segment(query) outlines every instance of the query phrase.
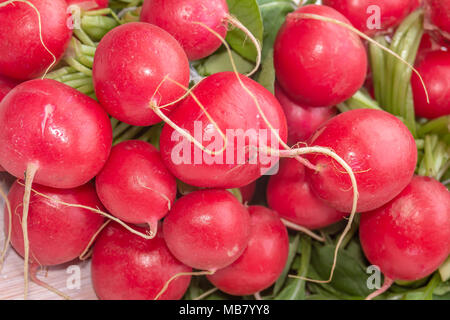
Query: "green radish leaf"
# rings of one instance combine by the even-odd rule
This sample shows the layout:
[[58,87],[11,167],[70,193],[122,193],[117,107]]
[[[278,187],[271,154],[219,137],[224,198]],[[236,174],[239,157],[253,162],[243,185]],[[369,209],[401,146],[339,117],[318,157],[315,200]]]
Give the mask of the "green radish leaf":
[[[234,71],[230,60],[229,55],[225,48],[221,48],[216,53],[205,59],[198,65],[197,64],[196,69],[200,75],[204,76],[208,76],[217,73],[227,71]],[[243,58],[238,54],[232,50],[232,56],[236,66],[238,73],[245,74],[251,71],[255,67],[252,63],[247,60]]]
[[[232,15],[240,21],[254,36],[262,45],[263,42],[263,36],[264,28],[261,13],[256,0],[227,0],[230,13]],[[226,40],[235,51],[248,60],[255,62],[257,55],[257,51],[253,43],[248,38],[243,31],[234,28],[228,32]]]
[[275,81],[276,79],[274,66],[273,61],[273,50],[270,50],[268,54],[264,60],[263,59],[261,71],[258,76],[257,81],[259,83],[263,86],[273,94],[274,94],[275,88]]
[[233,188],[231,189],[227,189],[227,191],[228,191],[234,195],[238,200],[241,203],[243,203],[243,199],[242,194],[239,188]]
[[439,274],[440,272],[441,277],[444,282],[450,280],[450,257],[448,257],[448,259],[443,263],[439,269]]
[[292,264],[296,255],[300,237],[298,233],[296,236],[292,238],[289,245],[289,249],[288,258],[284,269],[282,273],[276,282],[274,286],[273,292],[273,296],[278,294],[285,283],[289,272],[291,269]]

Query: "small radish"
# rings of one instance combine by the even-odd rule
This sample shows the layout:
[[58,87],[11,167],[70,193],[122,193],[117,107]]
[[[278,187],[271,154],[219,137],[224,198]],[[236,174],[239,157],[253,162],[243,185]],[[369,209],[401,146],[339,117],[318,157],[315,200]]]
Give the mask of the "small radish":
[[166,215],[175,199],[177,190],[175,179],[162,164],[158,150],[149,143],[142,141],[125,141],[113,147],[109,158],[104,167],[96,179],[96,186],[99,197],[110,213],[124,221],[135,224],[149,224],[152,234],[156,233],[158,221]]
[[340,21],[347,24],[351,24],[343,15],[330,7],[318,5],[307,5],[300,8],[294,12],[287,15],[285,22],[279,31],[274,47],[274,62],[277,80],[288,96],[297,103],[313,107],[320,107],[333,106],[348,99],[363,85],[367,71],[367,54],[363,43],[355,33],[343,27],[330,22],[319,21],[303,16],[307,14],[311,14]]
[[[99,44],[94,57],[93,77],[95,92],[101,104],[110,115],[123,122],[137,126],[146,126],[156,124],[162,120],[152,110],[151,106],[158,107],[172,102],[182,97],[188,87],[190,74],[188,60],[184,51],[175,39],[168,33],[159,27],[146,23],[135,22],[122,25],[108,32]],[[163,110],[169,112],[170,107]]]
[[[280,105],[274,96],[258,83],[242,75],[239,80],[236,73],[230,72],[221,72],[208,77],[201,81],[192,91],[195,99],[191,96],[184,100],[170,115],[170,120],[181,129],[174,130],[172,126],[165,124],[160,139],[160,145],[162,158],[169,169],[177,178],[192,186],[214,188],[233,188],[245,186],[254,181],[278,162],[278,159],[262,159],[267,154],[262,148],[269,147],[279,150],[279,139],[273,135],[258,109],[255,100],[259,103],[261,109],[274,130],[278,130],[279,137],[285,142],[287,137],[287,126],[285,116]],[[184,130],[203,144],[204,150],[179,133]],[[206,151],[217,152],[211,155]],[[264,151],[258,152],[258,148]],[[247,92],[242,84],[246,86]]]
[[423,56],[416,66],[416,68],[421,75],[425,83],[429,96],[429,104],[419,78],[414,74],[411,81],[414,99],[414,107],[417,115],[425,118],[432,119],[450,114],[450,52],[442,51],[434,51],[424,54]]
[[217,33],[224,39],[227,33],[227,18],[229,14],[227,3],[225,0],[145,0],[142,9],[140,17],[141,21],[150,23],[158,26],[169,32],[174,38],[178,40],[188,56],[189,60],[196,60],[204,58],[215,52],[222,44],[221,40],[204,27],[195,23],[202,23],[210,28]]
[[[89,242],[104,221],[103,217],[84,209],[62,205],[58,201],[79,205],[102,208],[102,204],[98,198],[93,184],[89,183],[73,189],[56,189],[34,184],[32,189],[50,198],[43,197],[32,192],[30,199],[30,204],[28,216],[28,232],[30,252],[30,264],[35,264],[43,266],[50,266],[62,264],[78,258],[86,248]],[[8,197],[13,212],[12,225],[11,244],[20,255],[24,257],[24,244],[21,220],[22,205],[25,189],[22,183],[16,181],[11,188]],[[8,215],[4,215],[6,231],[9,225]]]
[[250,224],[250,218],[247,209],[227,190],[200,190],[191,193],[181,198],[176,202],[163,223],[163,232],[167,245],[174,256],[179,260],[192,268],[214,272],[227,266],[236,261],[245,249],[249,240]]
[[425,16],[425,26],[427,29],[436,30],[439,32],[440,36],[450,42],[450,0],[424,0]]
[[[110,223],[102,232],[97,240],[93,250],[91,269],[92,281],[97,296],[103,300],[153,300],[171,277],[181,273],[190,273],[192,269],[184,265],[173,257],[166,245],[161,232],[153,239],[146,240],[131,233],[115,223]],[[181,299],[186,291],[190,283],[191,276],[186,275],[173,280],[159,299],[167,300]],[[143,228],[135,227],[139,231],[144,232]]]
[[270,208],[274,210],[283,218],[301,226],[311,229],[319,229],[330,225],[343,219],[347,214],[340,212],[329,206],[317,198],[311,191],[305,176],[305,167],[295,159],[283,159],[280,165],[280,169],[278,173],[270,178],[267,188],[267,200]]
[[[62,57],[69,43],[73,31],[67,25],[69,14],[67,11],[67,3],[63,0],[29,0],[27,1],[0,1],[0,74],[13,78],[21,80],[25,80],[35,78],[42,75]],[[41,29],[39,22],[41,22]]]
[[17,81],[10,79],[1,75],[0,76],[0,103],[2,100],[13,88],[19,84]]
[[[394,116],[384,111],[368,109],[361,109],[345,112],[335,117],[322,125],[309,141],[310,146],[320,146],[330,148],[343,159],[352,169],[355,175],[359,193],[357,211],[362,212],[373,210],[380,207],[390,201],[404,189],[412,179],[417,160],[417,148],[414,138],[406,126]],[[321,155],[311,155],[307,157],[318,170],[307,170],[307,176],[312,190],[318,197],[337,210],[344,212],[351,212],[353,193],[349,177],[335,161]]]
[[218,271],[212,275],[207,276],[213,285],[222,291],[232,295],[241,296],[254,294],[263,290],[271,286],[278,278],[281,274],[287,262],[289,246],[289,240],[287,230],[275,212],[262,206],[252,206],[248,208],[250,215],[250,239],[247,247],[239,259],[227,267]]
[[108,7],[108,4],[109,0],[66,0],[68,6],[73,5],[77,5],[82,9],[86,11],[90,10],[103,9]]
[[378,33],[384,33],[392,31],[393,28],[399,25],[408,14],[417,8],[419,4],[417,0],[360,0],[356,1],[350,0],[324,0],[323,4],[331,7],[335,9],[345,16],[356,28],[370,36],[372,36]]
[[336,115],[337,111],[335,107],[309,107],[300,105],[294,102],[286,95],[281,87],[277,83],[275,86],[275,95],[283,108],[287,119],[288,129],[288,144],[292,146],[300,142],[303,142],[310,138],[319,126]]
[[[450,253],[450,193],[442,184],[432,178],[416,176],[406,188],[392,201],[378,209],[361,215],[359,234],[361,243],[366,256],[371,263],[378,266],[386,277],[386,284],[383,289],[387,289],[393,280],[402,280],[409,281],[421,279],[431,274],[446,260]],[[381,294],[383,290],[375,293],[374,296]]]
[[244,204],[249,202],[254,198],[256,189],[256,181],[255,181],[246,186],[239,188],[242,197],[242,201]]

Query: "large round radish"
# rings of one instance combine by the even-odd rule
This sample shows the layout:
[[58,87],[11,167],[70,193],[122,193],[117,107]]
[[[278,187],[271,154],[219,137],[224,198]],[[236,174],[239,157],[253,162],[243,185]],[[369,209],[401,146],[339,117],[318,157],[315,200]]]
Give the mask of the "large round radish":
[[17,81],[10,79],[4,76],[0,75],[0,103],[4,97],[16,86],[19,84]]
[[[160,232],[154,239],[146,240],[129,232],[116,223],[111,223],[102,232],[97,240],[93,250],[91,269],[92,281],[97,296],[103,300],[154,300],[169,279],[179,273],[191,272],[192,269],[184,265],[173,257],[169,251]],[[160,300],[170,300],[181,299],[189,286],[191,276],[182,276],[172,281],[165,292],[161,295]],[[146,232],[141,228],[135,227],[137,231]]]
[[140,20],[146,22],[156,25],[167,31],[178,40],[188,56],[189,60],[197,60],[208,56],[218,49],[222,44],[221,40],[203,26],[196,23],[201,23],[212,29],[224,39],[227,33],[227,28],[225,19],[229,14],[228,8],[226,0],[145,0],[142,9]]
[[[184,182],[194,186],[216,188],[232,188],[245,186],[258,178],[277,162],[276,158],[267,156],[267,147],[279,150],[279,141],[263,118],[253,98],[258,101],[260,107],[273,129],[278,131],[279,137],[285,142],[287,137],[287,128],[285,116],[280,105],[273,95],[258,83],[240,74],[241,81],[253,95],[253,97],[243,88],[235,73],[229,72],[223,72],[207,77],[196,86],[193,93],[209,115],[209,118],[192,96],[185,99],[170,116],[170,120],[189,133],[207,149],[210,153],[203,150],[166,124],[163,129],[160,139],[161,154],[164,161],[175,176]],[[225,140],[221,134],[227,135]],[[225,151],[220,152],[223,147]]]
[[287,230],[275,212],[264,207],[258,206],[249,207],[251,229],[250,227],[250,239],[247,247],[239,259],[227,267],[218,271],[212,275],[208,275],[208,279],[220,290],[232,295],[242,296],[254,294],[267,288],[273,284],[281,274],[285,266],[288,257],[289,241]]
[[[330,120],[320,127],[309,141],[310,146],[320,146],[330,148],[344,160],[352,169],[355,175],[359,193],[357,211],[362,212],[373,210],[389,202],[405,188],[411,180],[416,167],[417,157],[417,149],[414,138],[406,126],[394,116],[384,111],[367,109],[360,109],[343,113]],[[349,176],[338,163],[328,157],[320,155],[309,155],[309,159],[318,170],[308,170],[307,175],[313,192],[321,199],[338,210],[344,212],[350,212],[352,207],[353,192]]]
[[110,213],[124,221],[136,224],[150,224],[151,230],[156,231],[158,221],[167,214],[176,197],[177,188],[175,179],[162,164],[158,150],[149,143],[142,141],[125,141],[113,147],[109,158],[104,167],[96,179],[96,186],[99,197]]
[[[28,232],[30,252],[30,263],[44,266],[59,265],[70,261],[80,256],[88,245],[91,239],[103,223],[103,217],[85,209],[66,206],[60,203],[62,202],[96,208],[103,208],[98,198],[93,184],[89,183],[73,189],[56,189],[34,184],[32,189],[47,197],[34,193],[31,194],[28,218]],[[16,181],[11,188],[8,196],[13,214],[12,223],[11,244],[20,255],[24,256],[24,243],[22,229],[22,205],[25,189],[23,185]],[[8,230],[9,222],[8,215],[5,214],[5,230]],[[48,197],[55,199],[51,201]]]
[[389,32],[393,28],[399,25],[408,14],[418,6],[417,0],[361,0],[356,1],[350,0],[324,0],[323,4],[331,7],[335,9],[345,16],[356,28],[370,36],[380,33]]
[[450,41],[450,0],[424,0],[424,3],[426,22],[425,26],[433,30],[437,29],[440,33],[440,36]]
[[280,169],[278,173],[270,178],[267,190],[267,200],[270,208],[276,211],[281,217],[298,225],[303,226],[309,229],[316,229],[328,226],[344,218],[347,214],[340,212],[324,203],[313,194],[305,178],[305,167],[295,159],[283,159],[280,165]]
[[418,116],[431,119],[450,114],[450,52],[442,51],[434,51],[424,55],[421,60],[416,66],[416,68],[421,75],[425,83],[429,96],[429,104],[427,98],[420,80],[417,75],[413,75],[411,81],[414,98],[414,105],[416,113]]
[[66,1],[69,6],[72,5],[76,5],[80,7],[82,9],[87,11],[89,10],[93,10],[107,8],[109,0],[66,0]]
[[59,82],[52,80],[32,80],[23,83],[14,88],[3,100],[0,104],[0,143],[2,150],[0,154],[0,164],[10,173],[18,178],[23,178],[27,169],[31,164],[37,171],[34,179],[35,183],[57,188],[73,188],[84,184],[96,176],[102,168],[108,157],[112,142],[112,131],[110,121],[107,115],[97,102],[85,95]]
[[[1,7],[2,3],[7,2],[4,0],[0,2],[0,73],[9,77],[24,80],[41,76],[55,60],[52,56],[46,49],[45,45],[58,61],[61,58],[66,49],[72,34],[72,30],[67,25],[67,21],[69,17],[66,0],[28,0],[37,10],[39,14],[29,4],[22,1],[18,1]],[[40,39],[39,19],[39,15],[41,20],[43,45]]]
[[175,257],[185,264],[196,269],[214,271],[225,267],[237,260],[247,246],[250,229],[250,219],[247,209],[227,190],[199,190],[191,193],[181,198],[176,202],[163,224],[164,237],[170,250]]
[[371,263],[380,267],[385,276],[394,280],[417,280],[427,276],[437,269],[450,254],[450,192],[436,180],[426,177],[414,177],[411,183],[392,201],[378,209],[361,215],[360,228],[360,240],[366,256]]
[[317,5],[307,5],[300,8],[287,16],[285,22],[279,31],[274,47],[274,63],[278,82],[290,98],[300,104],[315,107],[333,106],[344,101],[349,98],[363,85],[367,70],[367,56],[365,48],[358,35],[343,27],[330,22],[325,22],[301,17],[300,14],[312,14],[334,19],[344,23],[351,24],[343,15],[330,7]]
[[281,87],[277,83],[275,86],[275,95],[283,108],[286,116],[288,127],[288,144],[292,146],[300,142],[303,142],[310,138],[317,128],[326,121],[335,116],[337,112],[335,107],[309,107],[300,105],[294,102],[286,95]]
[[[168,33],[159,27],[146,23],[135,22],[122,25],[108,32],[99,44],[94,57],[93,78],[96,95],[102,105],[108,113],[119,120],[132,125],[141,126],[156,124],[162,120],[153,111],[151,106],[162,106],[172,102],[183,96],[186,91],[183,87],[188,87],[190,74],[188,60],[183,50],[176,40]],[[167,111],[172,108],[164,108],[163,111]]]

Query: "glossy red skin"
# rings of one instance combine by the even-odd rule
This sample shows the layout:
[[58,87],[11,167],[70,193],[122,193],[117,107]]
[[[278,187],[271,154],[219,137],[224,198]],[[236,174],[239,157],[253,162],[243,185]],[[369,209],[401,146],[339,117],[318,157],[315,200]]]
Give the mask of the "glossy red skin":
[[0,75],[0,103],[4,97],[16,86],[20,83],[19,82],[15,80],[10,79],[2,75]]
[[267,199],[269,207],[278,213],[281,217],[294,223],[305,227],[309,229],[318,229],[326,227],[343,219],[347,214],[340,212],[329,206],[316,197],[311,190],[305,176],[305,167],[295,159],[282,159],[279,172],[270,178],[267,188]]
[[138,224],[146,223],[156,227],[157,221],[164,217],[168,212],[175,199],[177,190],[176,181],[163,164],[157,149],[149,143],[142,141],[125,141],[113,147],[109,158],[104,167],[96,179],[96,186],[99,197],[109,212],[120,219],[129,223]]
[[288,144],[292,146],[300,142],[304,142],[311,137],[311,136],[317,129],[322,124],[336,115],[337,111],[335,107],[309,107],[300,105],[294,102],[286,95],[281,87],[277,83],[275,86],[275,95],[282,106],[286,116],[288,127]]
[[[372,0],[323,0],[323,4],[334,8],[342,14],[359,30],[370,36],[374,36],[375,34],[388,32],[393,28],[399,25],[408,14],[418,7],[418,0],[380,0],[376,1]],[[373,14],[373,12],[367,13],[367,9],[372,5],[377,5],[380,9],[380,14],[381,24],[380,29],[369,29],[367,24],[368,20]]]
[[163,232],[168,248],[176,258],[185,264],[195,269],[211,271],[221,269],[236,261],[245,249],[248,243],[250,231],[250,218],[247,209],[227,190],[199,190],[184,196],[177,201],[163,222]]
[[[0,73],[9,77],[21,80],[27,80],[41,76],[51,64],[53,62],[53,58],[40,42],[38,16],[35,10],[25,3],[16,2],[5,7],[0,8]],[[61,58],[65,51],[72,35],[72,30],[67,27],[67,21],[69,17],[65,0],[29,0],[36,8],[40,13],[42,25],[42,35],[43,41],[49,50],[56,56],[57,60]]]
[[242,197],[242,201],[243,203],[247,203],[251,201],[253,198],[255,194],[256,188],[256,181],[255,181],[251,183],[250,184],[240,188],[239,189],[241,193]]
[[76,5],[80,6],[83,10],[94,10],[106,8],[108,7],[108,0],[66,0],[68,6],[72,5]]
[[[59,265],[73,260],[79,257],[86,248],[92,238],[104,221],[103,217],[85,209],[70,207],[63,205],[31,192],[30,205],[28,215],[28,231],[30,250],[30,263],[46,266]],[[89,183],[73,189],[56,189],[33,184],[33,190],[60,201],[68,203],[103,209],[102,205],[96,194],[93,184]],[[22,218],[24,187],[16,181],[12,186],[8,195],[13,214],[12,225],[11,243],[15,250],[22,256],[24,255],[23,235],[21,222]],[[5,233],[9,226],[9,219],[6,213],[4,217]]]
[[[93,251],[91,268],[92,282],[97,296],[102,300],[153,300],[162,289],[166,282],[173,276],[179,273],[192,272],[192,269],[182,264],[170,253],[160,232],[150,241],[133,234],[116,223],[111,223],[102,232],[97,240]],[[159,300],[177,300],[182,298],[190,283],[191,276],[182,276],[172,281]],[[134,227],[138,231],[146,233],[143,228]]]
[[276,213],[271,210],[261,206],[252,206],[248,208],[250,215],[250,239],[247,247],[241,256],[232,264],[224,269],[218,270],[215,274],[207,276],[210,282],[220,290],[229,294],[238,296],[251,295],[261,291],[271,286],[278,278],[281,274],[287,262],[289,246],[289,240],[287,230]]
[[[110,115],[123,122],[137,126],[146,126],[155,124],[162,121],[153,111],[150,106],[151,102],[159,106],[175,101],[184,94],[185,90],[167,79],[157,92],[158,87],[166,76],[184,86],[188,87],[190,74],[187,56],[176,40],[168,33],[159,27],[146,23],[135,22],[122,25],[108,32],[99,44],[94,57],[93,78],[96,95],[101,104]],[[165,111],[169,111],[174,107],[166,107]]]
[[224,19],[229,13],[226,0],[145,0],[142,9],[140,19],[143,22],[147,22],[158,26],[169,32],[174,38],[178,40],[191,61],[204,58],[215,52],[222,44],[221,40],[203,26],[194,23],[202,23],[212,29],[224,39],[228,33]]
[[392,201],[377,210],[361,215],[360,228],[360,240],[366,256],[371,263],[377,265],[386,276],[395,280],[416,280],[426,277],[437,269],[446,259],[450,253],[450,194],[446,188],[436,180],[426,177],[420,177],[416,176],[408,186]]
[[367,71],[367,55],[364,45],[358,36],[349,30],[331,23],[308,19],[297,18],[294,14],[299,13],[315,14],[338,20],[346,23],[350,23],[344,16],[330,7],[318,5],[308,5],[302,7],[287,16],[285,22],[278,33],[274,47],[274,63],[277,79],[280,85],[292,100],[300,104],[315,107],[333,106],[348,99],[363,85]]
[[112,145],[112,130],[110,121],[106,113],[96,101],[74,89],[57,81],[47,79],[27,81],[14,88],[3,100],[0,104],[0,142],[2,149],[0,156],[0,164],[11,174],[19,178],[23,178],[28,165],[33,163],[39,167],[33,182],[55,188],[72,188],[85,184],[99,173],[107,159]]
[[416,115],[429,119],[433,119],[450,114],[450,52],[442,51],[436,51],[425,54],[420,62],[416,66],[416,68],[421,75],[424,81],[428,92],[430,102],[429,105],[426,98],[426,94],[418,76],[414,75],[411,80],[411,85],[412,85]]
[[[201,81],[192,91],[224,134],[229,129],[254,130],[254,134],[251,134],[252,140],[245,143],[244,150],[237,150],[238,142],[236,138],[233,145],[230,140],[225,151],[216,158],[222,157],[222,163],[207,164],[204,160],[208,154],[181,137],[172,142],[172,135],[175,131],[169,126],[165,124],[160,139],[161,155],[166,165],[175,176],[184,182],[192,186],[212,188],[233,188],[245,186],[258,178],[270,168],[270,164],[265,164],[260,161],[254,161],[257,163],[238,163],[236,154],[243,155],[248,159],[250,147],[258,147],[259,133],[260,128],[267,130],[268,146],[279,147],[278,140],[273,141],[271,137],[271,131],[260,115],[253,99],[242,87],[236,76],[233,72],[221,72],[208,77]],[[216,128],[192,97],[188,97],[170,114],[170,119],[182,128],[194,135],[195,121],[201,122],[204,136],[203,146],[207,147],[212,143],[206,139],[204,135],[216,132],[220,143],[223,143]],[[279,103],[271,93],[255,81],[241,75],[241,79],[245,85],[257,98],[261,108],[274,129],[278,129],[280,138],[286,143],[287,135],[287,126],[285,116]],[[178,155],[176,147],[185,143],[191,145],[191,163],[178,163],[173,160],[172,152]],[[200,159],[202,163],[195,165],[196,153],[201,153]],[[227,154],[234,154],[234,161],[227,161]]]
[[[344,160],[352,169],[355,175],[359,194],[357,212],[364,212],[376,209],[390,201],[404,189],[412,179],[417,160],[417,149],[414,138],[406,126],[394,116],[384,111],[368,109],[360,109],[343,113],[328,121],[314,134],[309,143],[310,146],[320,146],[330,148]],[[312,164],[318,167],[319,171],[307,170],[307,176],[311,188],[318,197],[336,209],[343,212],[351,212],[353,199],[353,192],[350,177],[340,165],[329,157],[320,155],[311,155],[307,157]]]
[[424,0],[425,16],[426,22],[432,25],[433,27],[438,29],[443,37],[449,41],[450,41],[450,0]]

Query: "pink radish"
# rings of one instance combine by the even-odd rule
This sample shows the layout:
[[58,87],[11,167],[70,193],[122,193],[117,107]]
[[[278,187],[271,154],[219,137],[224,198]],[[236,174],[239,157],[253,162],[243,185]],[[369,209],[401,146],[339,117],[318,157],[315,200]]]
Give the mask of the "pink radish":
[[169,248],[173,255],[179,260],[192,268],[214,272],[229,265],[239,258],[246,247],[249,239],[250,225],[250,219],[247,209],[227,190],[200,190],[191,193],[179,199],[174,205],[168,216],[164,220],[163,227],[164,237]]
[[208,279],[220,290],[232,295],[241,296],[254,294],[271,286],[278,278],[281,274],[286,264],[288,255],[289,241],[287,230],[275,212],[264,207],[258,206],[249,207],[250,219],[250,239],[247,247],[238,260],[227,267],[218,271],[212,275],[208,275]]
[[275,86],[275,95],[283,108],[286,115],[288,126],[288,144],[293,146],[300,142],[303,142],[310,138],[311,136],[321,124],[328,120],[336,115],[337,111],[335,107],[309,107],[300,105],[294,102],[286,95],[281,87],[277,83]]
[[[124,24],[110,31],[101,41],[95,53],[93,69],[93,78],[96,94],[100,102],[108,113],[119,120],[132,125],[141,126],[154,125],[162,120],[152,111],[151,106],[157,107],[174,101],[183,96],[189,83],[190,74],[188,60],[183,50],[176,40],[168,33],[159,27],[145,23],[136,22]],[[169,112],[170,107],[163,110]]]
[[440,36],[450,42],[450,0],[424,0],[425,16],[426,21],[425,26],[427,28],[438,31]]
[[[420,177],[416,176],[406,188],[393,200],[379,209],[361,215],[360,228],[360,240],[366,256],[372,264],[379,266],[386,278],[383,290],[388,288],[393,280],[416,280],[426,277],[437,269],[450,254],[450,193],[442,184],[435,180],[427,177]],[[378,290],[372,297],[383,292]]]
[[[417,149],[414,138],[406,126],[398,119],[385,111],[366,109],[359,109],[346,112],[335,117],[322,125],[309,141],[310,146],[321,146],[330,148],[349,164],[355,175],[359,193],[358,204],[358,211],[363,212],[373,210],[380,207],[390,201],[404,189],[410,182],[416,167],[417,157]],[[353,193],[349,177],[335,161],[322,155],[310,155],[308,157],[312,164],[316,166],[317,170],[307,170],[307,176],[311,188],[316,195],[337,210],[344,212],[350,212],[352,205],[352,197]]]
[[254,197],[256,189],[256,181],[255,181],[246,186],[239,188],[240,191],[242,196],[242,201],[244,204],[250,202]]
[[[166,245],[161,232],[153,239],[146,240],[131,233],[115,223],[111,223],[102,232],[97,240],[93,250],[91,270],[93,286],[98,297],[103,300],[150,300],[154,299],[168,280],[176,274],[189,273],[192,269],[184,265],[173,257]],[[187,275],[173,280],[160,298],[162,300],[172,300],[181,299],[189,286],[191,277]],[[139,232],[144,232],[143,228],[135,227]]]
[[[169,170],[178,178],[188,184],[199,187],[220,188],[232,188],[245,186],[257,179],[277,162],[272,159],[262,159],[260,152],[257,158],[253,157],[255,149],[269,147],[279,150],[279,141],[264,120],[255,102],[258,101],[260,108],[274,130],[278,130],[279,137],[285,142],[287,137],[287,128],[285,116],[280,105],[273,95],[258,83],[240,74],[241,83],[235,73],[229,72],[221,72],[206,78],[197,85],[192,92],[195,98],[191,96],[179,104],[175,111],[170,114],[170,121],[181,128],[175,131],[172,126],[164,125],[160,139],[161,155]],[[184,130],[203,144],[204,149],[191,142],[180,133],[180,129]],[[213,139],[216,147],[209,147]],[[227,132],[231,134],[224,138]],[[242,84],[249,90],[245,90]],[[226,149],[220,153],[222,148]]]
[[4,97],[16,86],[20,83],[16,81],[8,78],[4,76],[0,75],[0,103]]
[[210,28],[217,33],[224,39],[227,33],[227,18],[229,14],[227,3],[225,0],[145,0],[143,5],[140,19],[141,21],[150,23],[158,26],[169,32],[174,38],[178,40],[188,56],[189,60],[197,60],[208,56],[215,52],[222,44],[221,40],[204,27],[195,23],[202,23]]
[[318,5],[307,5],[300,8],[286,17],[286,21],[279,31],[274,47],[274,62],[277,79],[280,85],[291,99],[299,104],[314,107],[333,106],[344,101],[349,98],[363,85],[367,71],[367,56],[365,48],[358,35],[342,26],[338,26],[334,23],[306,18],[305,14],[311,14],[340,21],[342,23],[351,24],[348,20],[338,12],[330,7]]
[[107,8],[109,0],[66,0],[66,1],[69,6],[72,5],[77,5],[82,9],[87,11],[89,10],[93,10]]
[[124,221],[135,224],[149,224],[152,234],[156,233],[158,221],[166,215],[175,199],[177,190],[175,179],[162,164],[158,150],[149,143],[142,141],[125,141],[113,147],[109,158],[104,167],[96,179],[96,186],[99,197],[110,213]]
[[69,17],[66,0],[38,0],[18,1],[6,1],[4,0],[0,2],[0,74],[13,78],[23,80],[31,79],[42,75],[61,58],[67,47],[73,31],[67,26],[67,21]]
[[414,74],[411,81],[413,91],[415,112],[418,116],[431,119],[450,114],[450,52],[442,51],[433,51],[423,55],[421,59],[416,66],[424,81],[429,95],[429,104],[426,96],[418,76]]
[[306,180],[306,171],[304,166],[294,159],[282,159],[278,174],[271,177],[267,189],[267,199],[269,207],[276,211],[281,217],[298,225],[303,226],[309,229],[319,229],[330,225],[343,219],[347,214],[340,212],[324,203],[313,194]]

